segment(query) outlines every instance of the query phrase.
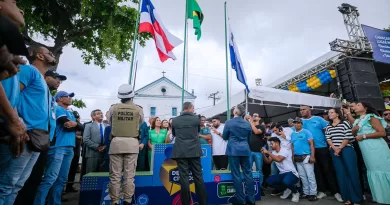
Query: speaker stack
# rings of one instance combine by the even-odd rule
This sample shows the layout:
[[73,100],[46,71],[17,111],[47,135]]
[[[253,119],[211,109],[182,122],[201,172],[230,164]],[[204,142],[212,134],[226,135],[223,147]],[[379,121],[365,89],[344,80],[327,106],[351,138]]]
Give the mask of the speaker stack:
[[372,104],[376,109],[381,110],[385,110],[384,103],[374,65],[372,61],[361,59],[348,58],[338,65],[336,70],[337,74],[338,84],[340,92],[343,96],[343,99],[345,99],[349,102],[355,101],[364,102],[368,102]]

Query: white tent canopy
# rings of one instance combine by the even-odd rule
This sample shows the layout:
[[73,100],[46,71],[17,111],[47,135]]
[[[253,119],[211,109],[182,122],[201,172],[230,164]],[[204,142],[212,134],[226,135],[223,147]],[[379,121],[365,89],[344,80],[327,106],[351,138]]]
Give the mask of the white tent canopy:
[[[288,118],[297,116],[299,111],[299,105],[307,105],[312,107],[318,113],[324,112],[327,109],[334,107],[340,107],[341,101],[337,99],[326,97],[302,93],[288,91],[261,86],[250,88],[250,92],[248,96],[248,111],[251,113],[257,112],[263,117],[271,118],[275,122],[288,120]],[[200,113],[208,118],[219,116],[223,122],[223,118],[226,118],[227,104],[225,99],[224,101]],[[243,90],[231,97],[230,106],[231,108],[238,104],[245,104],[245,90]]]

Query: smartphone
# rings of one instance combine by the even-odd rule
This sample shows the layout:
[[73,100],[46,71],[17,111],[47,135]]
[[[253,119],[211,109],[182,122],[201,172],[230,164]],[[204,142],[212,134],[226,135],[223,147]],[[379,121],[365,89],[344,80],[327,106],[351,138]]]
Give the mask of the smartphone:
[[309,163],[310,157],[308,154],[303,162],[305,164]]

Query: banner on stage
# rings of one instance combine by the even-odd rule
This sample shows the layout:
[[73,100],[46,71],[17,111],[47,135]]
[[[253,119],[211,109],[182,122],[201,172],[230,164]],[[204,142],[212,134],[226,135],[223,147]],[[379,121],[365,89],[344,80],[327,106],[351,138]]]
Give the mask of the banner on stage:
[[371,27],[370,26],[362,25],[362,27],[364,31],[366,36],[370,42],[372,46],[373,52],[373,56],[375,60],[376,61],[385,63],[390,64],[390,32],[389,32]]

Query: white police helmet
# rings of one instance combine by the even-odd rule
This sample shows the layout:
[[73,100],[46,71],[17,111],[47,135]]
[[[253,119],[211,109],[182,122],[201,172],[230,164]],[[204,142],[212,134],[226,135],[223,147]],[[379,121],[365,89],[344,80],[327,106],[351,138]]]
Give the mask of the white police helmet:
[[131,85],[127,84],[123,84],[119,87],[118,92],[118,98],[121,99],[133,98],[135,95],[135,94]]

